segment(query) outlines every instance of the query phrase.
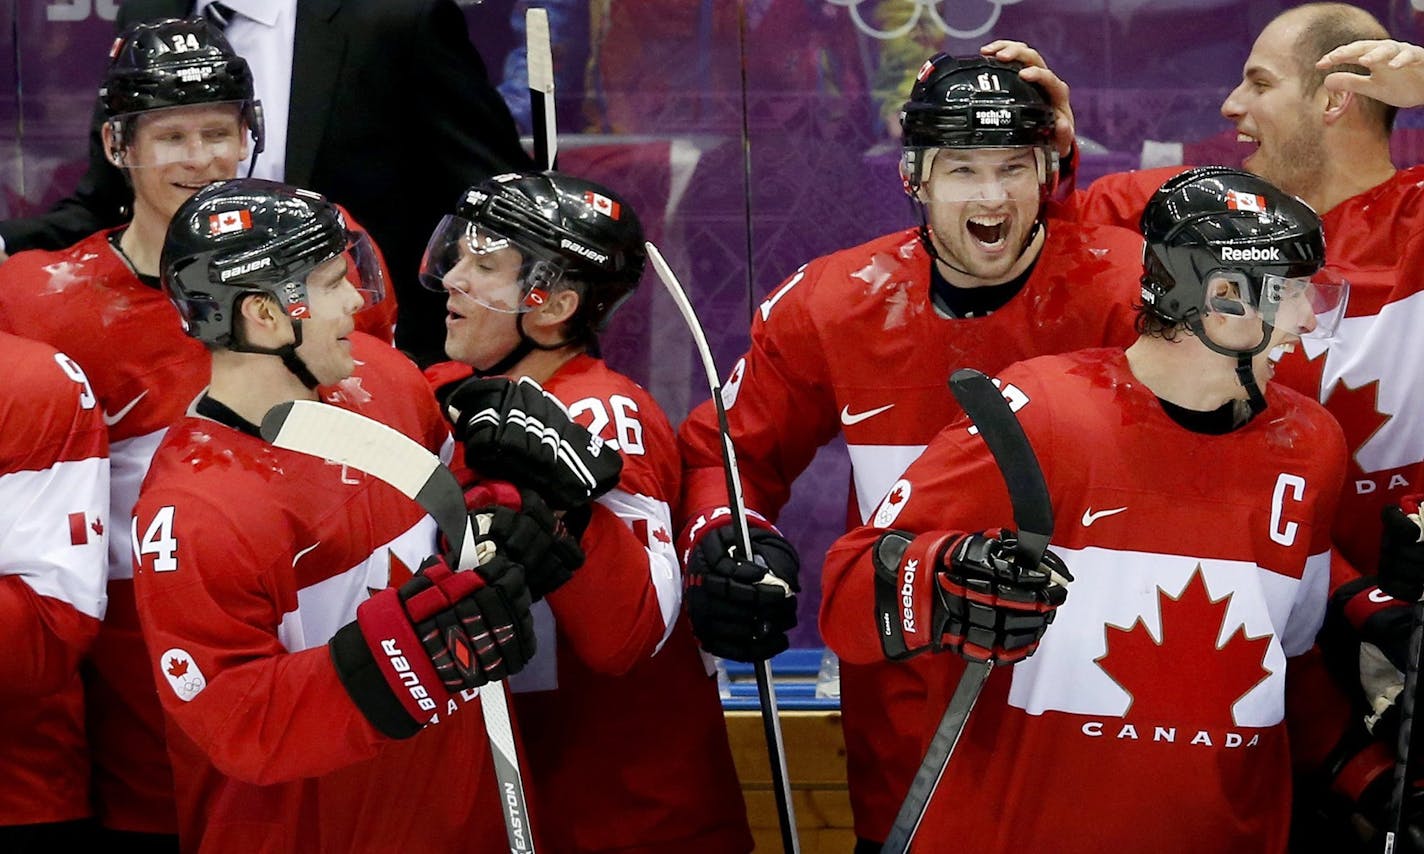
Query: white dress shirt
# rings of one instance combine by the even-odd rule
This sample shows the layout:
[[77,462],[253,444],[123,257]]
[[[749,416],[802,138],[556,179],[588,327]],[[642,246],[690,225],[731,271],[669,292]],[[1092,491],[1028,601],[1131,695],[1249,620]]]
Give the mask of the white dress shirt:
[[[262,105],[265,129],[265,146],[253,172],[253,177],[282,181],[285,175],[285,152],[292,80],[296,6],[298,0],[220,0],[234,12],[224,33],[235,52],[246,60],[253,74],[255,93]],[[193,14],[201,15],[211,0],[197,0]],[[247,176],[248,160],[244,160],[237,171],[239,176]]]

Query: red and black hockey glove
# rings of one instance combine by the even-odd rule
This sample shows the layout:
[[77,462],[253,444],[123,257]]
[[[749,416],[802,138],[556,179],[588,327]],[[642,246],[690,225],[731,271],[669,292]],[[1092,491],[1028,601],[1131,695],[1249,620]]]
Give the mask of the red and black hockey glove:
[[522,671],[536,649],[530,598],[522,568],[499,553],[494,543],[483,539],[475,544],[481,559],[476,569],[454,572],[441,557],[430,557],[412,579],[398,588],[383,589],[358,607],[356,620],[340,629],[328,644],[341,681],[358,707],[378,730],[392,738],[408,738],[438,714],[445,712],[453,695]]
[[1381,514],[1383,524],[1379,565],[1379,586],[1386,594],[1405,602],[1417,602],[1424,594],[1424,523],[1421,519],[1420,503],[1423,495],[1406,496],[1399,504],[1383,507]]
[[[1386,739],[1370,734],[1355,720],[1341,733],[1338,741],[1317,768],[1295,778],[1292,839],[1300,842],[1290,850],[1329,852],[1373,852],[1381,850],[1385,830],[1393,825],[1393,812],[1390,808],[1396,757],[1392,737]],[[1406,792],[1405,816],[1408,820],[1408,839],[1396,840],[1395,852],[1424,852],[1424,839],[1419,822],[1424,819],[1424,792],[1417,783]]]
[[748,518],[753,553],[750,560],[743,554],[739,533],[726,507],[699,514],[684,534],[686,575],[685,603],[695,635],[707,653],[736,661],[749,662],[763,661],[789,648],[788,632],[797,624],[795,593],[799,593],[799,559],[793,546],[763,520]]
[[933,532],[918,536],[890,529],[877,541],[872,554],[875,570],[876,608],[883,651],[889,659],[903,659],[927,650],[951,650],[970,660],[1013,663],[1032,655],[1067,595],[1066,582],[1073,579],[1060,557],[1048,550],[1037,568],[1024,569],[1015,564],[1016,534],[1008,530],[994,530],[972,534]]
[[530,379],[514,382],[502,378],[473,378],[455,387],[445,398],[446,413],[452,422],[454,437],[464,445],[466,463],[484,477],[505,480],[538,492],[551,509],[564,510],[584,506],[618,485],[623,461],[618,452],[571,419],[562,404]]
[[585,556],[579,541],[589,521],[590,510],[587,506],[568,511],[560,517],[554,514],[536,492],[502,481],[484,481],[467,490],[465,496],[467,507],[480,535],[497,543],[503,554],[522,566],[532,599],[537,601],[567,582],[584,562]]

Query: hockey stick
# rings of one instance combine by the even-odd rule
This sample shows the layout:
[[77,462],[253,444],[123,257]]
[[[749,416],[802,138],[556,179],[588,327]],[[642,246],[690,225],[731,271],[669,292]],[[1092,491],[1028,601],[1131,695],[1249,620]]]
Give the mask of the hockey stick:
[[[1385,834],[1384,853],[1391,854],[1395,849],[1397,840],[1407,838],[1404,816],[1404,804],[1407,788],[1411,780],[1410,772],[1413,721],[1421,657],[1421,648],[1424,644],[1424,598],[1414,605],[1412,628],[1409,642],[1407,667],[1402,692],[1399,699],[1400,709],[1396,746],[1397,754],[1390,804],[1391,816],[1390,830]],[[1410,845],[1406,850],[1413,850],[1414,846]]]
[[[459,483],[440,459],[414,440],[384,424],[342,408],[313,401],[298,400],[276,404],[264,417],[260,428],[263,438],[277,447],[339,463],[383,481],[419,504],[434,520],[452,548],[451,561],[460,570],[472,569],[475,559],[474,536]],[[511,853],[535,851],[504,681],[479,692],[503,806],[506,829]]]
[[[730,509],[738,527],[739,544],[749,561],[753,555],[739,473],[722,395],[721,383],[704,331],[691,303],[676,277],[655,245],[648,241],[645,246],[652,265],[680,311],[691,333],[707,377],[722,439],[722,452]],[[786,756],[780,724],[775,692],[768,661],[754,662],[754,669],[784,851],[790,854],[799,854],[800,850],[786,764]],[[786,582],[768,572],[759,583],[780,586],[788,598],[792,593]]]
[[[1051,502],[1039,463],[1017,418],[998,388],[983,373],[964,367],[950,377],[950,389],[988,447],[1003,476],[1009,493],[1017,532],[1016,564],[1022,568],[1038,567],[1048,544],[1054,526]],[[968,718],[993,668],[993,662],[968,662],[908,792],[882,851],[900,854],[907,852],[967,723]]]
[[557,152],[557,137],[554,95],[554,73],[547,11],[542,8],[528,8],[526,12],[526,52],[536,166],[541,170],[553,169]]

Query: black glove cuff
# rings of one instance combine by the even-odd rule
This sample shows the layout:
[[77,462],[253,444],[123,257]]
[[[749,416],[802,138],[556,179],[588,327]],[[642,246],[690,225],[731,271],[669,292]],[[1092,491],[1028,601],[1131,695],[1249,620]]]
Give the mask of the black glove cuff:
[[407,713],[383,676],[356,621],[352,621],[337,631],[328,644],[332,661],[341,682],[357,707],[373,726],[384,735],[393,739],[409,738],[421,730],[422,726]]

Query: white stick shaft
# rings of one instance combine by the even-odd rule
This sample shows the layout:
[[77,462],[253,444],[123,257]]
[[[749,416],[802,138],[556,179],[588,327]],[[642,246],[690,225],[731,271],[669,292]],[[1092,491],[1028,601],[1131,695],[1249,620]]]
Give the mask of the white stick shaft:
[[[462,538],[458,569],[470,570],[476,558],[473,533],[459,484],[437,455],[404,433],[358,413],[315,401],[302,400],[278,404],[263,418],[262,436],[274,446],[336,462],[365,473],[389,485],[416,502],[435,520],[447,539]],[[480,691],[487,737],[491,746],[511,853],[535,851],[505,688],[503,682],[487,684]]]
[[[684,289],[656,246],[648,241],[645,248],[657,274],[681,312],[693,337],[707,377],[722,439],[730,509],[738,525],[739,542],[746,560],[754,559],[738,467],[716,367],[703,328]],[[769,661],[758,661],[754,665],[763,722],[784,849],[789,854],[799,854],[800,848],[775,690]],[[767,571],[760,583],[778,585],[787,597],[792,595],[789,584]]]
[[546,10],[541,8],[526,9],[526,57],[531,97],[531,115],[534,127],[537,167],[542,170],[553,168],[557,152],[557,126],[554,95],[555,88],[550,29]]

